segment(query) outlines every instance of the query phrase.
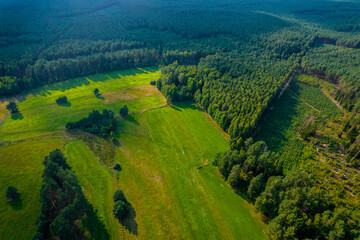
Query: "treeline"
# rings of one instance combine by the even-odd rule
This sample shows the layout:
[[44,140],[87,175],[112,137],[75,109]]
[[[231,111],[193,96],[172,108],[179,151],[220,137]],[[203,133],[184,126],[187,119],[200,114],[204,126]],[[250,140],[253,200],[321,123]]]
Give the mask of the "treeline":
[[323,36],[325,37],[314,36],[312,44],[314,47],[315,43],[319,43],[335,45],[337,46],[351,48],[360,48],[360,42],[359,40],[356,42],[349,40],[351,41],[345,41],[344,39],[327,37]]
[[114,136],[114,132],[116,128],[116,123],[113,111],[104,109],[101,114],[99,111],[95,110],[89,113],[88,117],[80,119],[79,121],[66,123],[66,129],[80,129],[83,131],[105,138],[110,136],[111,138]]
[[41,209],[41,213],[36,222],[36,232],[33,237],[33,240],[58,239],[84,239],[84,236],[79,225],[79,221],[85,217],[86,209],[86,201],[80,185],[73,171],[71,171],[61,151],[57,149],[51,152],[45,159],[43,163],[45,166],[42,177],[43,177],[43,185],[40,192],[40,201],[42,205]]
[[27,89],[29,89],[34,86],[33,80],[26,77],[19,77],[21,78],[6,76],[4,77],[0,77],[0,97],[2,96],[6,96],[15,95],[20,93]]
[[243,67],[236,71],[232,71],[231,64],[218,65],[222,72],[206,66],[212,66],[213,56],[201,60],[198,66],[184,66],[176,63],[166,66],[161,69],[162,75],[156,84],[158,89],[163,93],[168,100],[173,101],[194,100],[213,117],[213,118],[224,130],[230,134],[232,141],[232,145],[239,146],[243,144],[243,139],[250,136],[253,130],[256,126],[263,112],[270,103],[278,90],[280,84],[285,78],[275,79],[264,71],[252,71]]
[[145,48],[143,49],[136,49],[111,52],[106,52],[105,54],[99,53],[87,56],[82,56],[74,58],[63,58],[49,61],[42,59],[37,60],[34,65],[28,65],[25,71],[26,77],[0,77],[0,96],[8,96],[16,94],[33,87],[61,81],[82,76],[105,72],[142,67],[154,66],[160,64],[167,64],[174,61],[178,61],[183,64],[196,64],[203,55],[197,52],[190,52],[168,51],[161,54],[158,50]]
[[278,158],[274,153],[270,152],[264,142],[255,142],[250,138],[245,141],[243,148],[230,150],[223,154],[218,154],[214,161],[214,165],[218,166],[221,173],[231,186],[247,194],[250,198],[254,200],[256,209],[262,213],[269,221],[267,232],[270,239],[354,239],[360,235],[360,225],[358,221],[360,214],[359,209],[350,209],[337,203],[328,193],[327,191],[312,185],[310,178],[306,173],[298,169],[284,173],[281,167],[277,162]]
[[75,58],[80,56],[84,56],[93,55],[99,53],[116,52],[122,50],[138,49],[145,48],[146,44],[143,42],[135,41],[113,40],[96,40],[98,41],[88,40],[79,39],[77,40],[64,40],[52,45],[44,50],[38,55],[38,59],[44,59],[48,61],[55,60],[61,58]]

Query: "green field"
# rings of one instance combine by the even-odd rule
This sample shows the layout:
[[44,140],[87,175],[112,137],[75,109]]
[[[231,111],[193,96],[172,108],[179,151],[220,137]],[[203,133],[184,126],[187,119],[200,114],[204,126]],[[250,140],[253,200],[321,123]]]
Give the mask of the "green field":
[[[61,139],[54,137],[49,137],[42,140],[19,142],[0,146],[0,177],[1,181],[0,190],[0,222],[1,226],[0,231],[0,239],[29,239],[35,233],[35,222],[40,212],[39,192],[41,187],[43,166],[42,163],[45,156],[49,154],[49,149],[55,149],[61,147]],[[5,197],[5,190],[9,185],[16,187],[20,194],[20,200],[9,205]]]
[[[0,147],[0,178],[6,180],[0,189],[3,193],[9,184],[17,187],[21,195],[21,203],[15,206],[10,206],[2,194],[0,205],[0,223],[7,227],[0,228],[0,239],[29,239],[35,230],[35,221],[40,212],[39,194],[43,157],[56,148],[61,148],[78,178],[88,202],[94,209],[91,219],[83,224],[89,229],[88,236],[94,239],[264,239],[264,225],[259,219],[252,206],[227,185],[211,163],[216,153],[229,149],[226,137],[206,114],[198,110],[195,105],[189,102],[167,106],[164,97],[149,82],[158,78],[160,73],[155,69],[137,69],[76,79],[35,89],[26,94],[26,99],[18,104],[21,115],[8,117],[0,129],[0,139],[3,143]],[[125,118],[116,117],[118,122],[116,136],[119,142],[118,146],[84,133],[66,133],[64,126],[67,121],[73,121],[85,116],[93,109],[112,109],[117,113],[123,104],[127,105],[131,114]],[[112,215],[112,193],[121,187],[132,207],[131,216],[120,225]],[[69,106],[57,106],[54,99],[65,94],[70,102]],[[119,162],[122,170],[118,173],[110,168],[115,162]],[[102,97],[96,98],[92,92],[94,88],[99,88]],[[20,227],[27,231],[17,231]]]

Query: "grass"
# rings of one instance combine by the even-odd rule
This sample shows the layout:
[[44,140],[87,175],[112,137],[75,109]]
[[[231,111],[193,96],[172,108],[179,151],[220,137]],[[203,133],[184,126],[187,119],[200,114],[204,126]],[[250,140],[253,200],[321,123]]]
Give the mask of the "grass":
[[64,152],[68,162],[77,177],[87,199],[97,211],[97,219],[107,227],[102,228],[100,223],[90,227],[90,231],[91,239],[111,239],[108,237],[112,235],[112,239],[119,239],[119,231],[120,225],[114,217],[111,210],[113,205],[112,195],[117,188],[117,183],[116,179],[107,167],[101,165],[89,148],[83,142],[75,140],[70,140],[64,147]]
[[[35,136],[58,130],[62,130],[66,122],[77,120],[88,115],[87,114],[94,109],[99,110],[106,108],[110,109],[117,113],[122,105],[126,104],[132,111],[138,111],[155,106],[160,106],[164,104],[165,100],[163,96],[158,94],[146,97],[120,101],[110,104],[106,104],[106,98],[97,97],[93,94],[93,90],[97,88],[103,93],[145,85],[149,85],[150,81],[159,78],[159,72],[149,69],[152,72],[146,72],[138,70],[111,73],[102,75],[96,75],[89,77],[76,79],[50,85],[35,89],[28,93],[25,101],[18,103],[19,109],[22,115],[21,119],[13,118],[8,118],[0,129],[0,141],[6,141],[26,138]],[[55,101],[58,97],[63,95],[67,96],[71,106],[58,106]]]
[[167,107],[146,112],[141,115],[133,115],[133,120],[123,119],[119,124],[122,130],[119,134],[121,146],[119,156],[119,161],[122,168],[119,178],[119,184],[136,210],[139,236],[145,236],[149,239],[179,238],[184,239],[263,239],[262,225],[250,214],[248,204],[225,184],[213,165],[197,169],[207,162],[211,162],[217,152],[228,150],[228,144],[224,138],[195,106],[189,103],[177,104],[174,108]]
[[9,103],[6,101],[0,101],[0,121],[1,121],[7,112],[8,110],[6,109],[6,105]]
[[[40,212],[41,205],[39,201],[40,197],[40,189],[42,184],[43,158],[52,150],[61,147],[61,139],[55,138],[42,140],[21,142],[19,143],[0,146],[0,177],[1,181],[0,188],[0,239],[15,240],[30,239],[34,233],[36,228],[35,222]],[[16,187],[20,194],[20,200],[12,204],[8,203],[5,197],[5,190],[9,185]]]
[[[165,98],[148,83],[160,76],[154,69],[138,69],[130,71],[97,75],[42,87],[27,93],[26,99],[18,104],[22,115],[18,119],[8,118],[0,129],[0,141],[6,141],[5,145],[0,146],[1,166],[2,191],[10,184],[16,186],[24,198],[22,210],[17,212],[2,199],[0,219],[5,228],[0,231],[0,239],[11,239],[11,232],[17,232],[16,239],[29,239],[35,229],[35,219],[39,215],[40,205],[37,201],[39,197],[43,157],[55,148],[61,148],[78,178],[91,208],[88,219],[82,225],[90,230],[87,234],[90,239],[255,239],[265,239],[263,231],[265,226],[254,212],[253,207],[248,203],[225,183],[215,167],[210,165],[216,153],[229,149],[226,134],[191,103],[183,103],[157,108],[166,104]],[[117,117],[118,129],[116,133],[119,142],[118,146],[111,146],[96,138],[67,133],[64,128],[65,122],[76,120],[86,115],[93,109],[111,109],[117,112],[124,103],[132,114],[125,118]],[[132,207],[131,216],[120,224],[112,215],[112,194],[118,187],[123,190]],[[61,95],[67,95],[70,106],[58,106],[54,100]],[[110,168],[115,162],[119,162],[122,169],[119,173]],[[97,99],[92,92],[94,88],[98,88],[103,95]],[[12,159],[21,157],[21,164],[17,164],[14,172]],[[22,232],[17,229],[27,229]]]

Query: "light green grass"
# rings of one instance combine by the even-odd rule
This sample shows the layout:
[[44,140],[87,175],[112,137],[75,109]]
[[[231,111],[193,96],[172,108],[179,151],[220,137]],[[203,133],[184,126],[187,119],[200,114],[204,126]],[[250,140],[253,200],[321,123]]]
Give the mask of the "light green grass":
[[[46,140],[30,141],[0,146],[0,234],[0,239],[13,240],[27,240],[31,238],[35,231],[36,227],[35,222],[40,213],[41,205],[39,201],[42,182],[43,161],[45,156],[51,151],[61,147],[61,139],[44,139]],[[5,190],[9,185],[16,187],[20,194],[20,201],[10,205],[5,198]]]
[[[99,110],[106,108],[111,109],[117,113],[122,105],[125,104],[133,111],[138,111],[152,107],[164,105],[165,101],[162,95],[157,95],[125,101],[120,101],[115,104],[106,104],[104,99],[98,98],[93,94],[93,89],[98,88],[102,93],[149,84],[151,80],[155,80],[159,78],[159,72],[154,72],[151,68],[152,72],[147,72],[137,69],[136,70],[97,75],[67,81],[46,86],[32,90],[28,93],[25,101],[18,103],[19,109],[21,113],[21,117],[15,116],[16,119],[9,117],[0,129],[0,141],[6,141],[31,137],[64,128],[66,122],[77,120],[85,116],[94,109]],[[58,106],[55,101],[58,97],[66,94],[71,106]]]
[[[70,166],[75,173],[86,197],[90,204],[98,211],[97,214],[98,219],[105,224],[107,234],[113,239],[119,239],[119,233],[120,225],[114,217],[111,210],[113,205],[112,195],[117,188],[117,183],[116,179],[107,167],[103,166],[99,162],[87,146],[82,141],[72,140],[65,145],[64,149],[64,153]],[[107,239],[104,237],[104,231],[100,230],[98,226],[94,229],[91,229],[96,233],[91,236],[95,239]],[[98,236],[102,234],[103,236]]]
[[121,146],[119,155],[120,163],[123,169],[119,181],[121,187],[134,207],[137,215],[135,219],[138,225],[139,237],[146,239],[182,238],[187,239],[263,239],[264,237],[262,225],[250,214],[248,204],[226,185],[213,165],[197,169],[206,162],[212,162],[215,154],[228,149],[228,144],[224,138],[194,105],[188,103],[179,105],[174,108],[167,107],[146,112],[141,115],[135,115],[131,121],[122,120],[121,125],[124,130],[120,134],[120,140]]
[[[5,229],[0,232],[0,239],[18,229],[27,229],[19,232],[15,239],[28,239],[35,231],[35,219],[39,215],[40,205],[37,201],[39,197],[43,157],[56,147],[61,147],[69,163],[78,178],[88,202],[93,206],[95,213],[92,218],[94,225],[88,226],[90,239],[109,239],[195,239],[265,239],[263,232],[264,226],[253,212],[253,207],[226,185],[216,168],[210,165],[216,153],[226,151],[229,147],[223,133],[200,111],[191,103],[178,104],[174,106],[142,111],[165,105],[165,98],[157,92],[152,96],[140,97],[115,102],[111,104],[106,104],[106,99],[96,98],[92,92],[97,87],[103,93],[134,87],[148,85],[150,81],[159,78],[159,72],[139,70],[92,76],[47,86],[31,91],[23,102],[19,103],[22,119],[7,119],[0,129],[0,141],[13,141],[17,139],[26,139],[24,143],[14,142],[0,147],[3,152],[0,164],[5,165],[4,171],[0,171],[6,179],[5,184],[18,177],[17,172],[11,172],[11,160],[18,155],[27,161],[15,166],[21,171],[29,168],[13,185],[17,186],[20,181],[30,183],[36,180],[36,187],[29,188],[29,199],[31,192],[33,198],[29,200],[23,215],[12,215],[12,220],[6,221],[11,212],[0,213],[1,224],[9,225],[9,230]],[[64,130],[65,122],[76,120],[86,115],[93,109],[110,108],[117,112],[125,102],[133,114],[125,118],[117,118],[118,128],[116,135],[120,144],[115,149],[114,160],[109,159],[109,165],[112,161],[121,163],[122,170],[118,173],[102,164],[85,142],[73,139],[77,135],[69,136]],[[122,224],[118,223],[112,215],[112,194],[119,187],[123,190],[133,209],[130,218]],[[68,108],[55,105],[55,98],[66,94],[71,104]],[[56,144],[42,139],[46,136],[55,136],[63,141],[56,140]],[[24,215],[32,215],[27,219]]]

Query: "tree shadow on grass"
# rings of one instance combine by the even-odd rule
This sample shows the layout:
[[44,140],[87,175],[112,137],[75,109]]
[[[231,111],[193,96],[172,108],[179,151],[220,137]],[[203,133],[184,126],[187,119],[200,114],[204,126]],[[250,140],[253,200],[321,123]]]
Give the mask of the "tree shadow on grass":
[[89,203],[87,203],[86,216],[82,221],[85,228],[88,230],[91,235],[92,239],[106,240],[110,239],[110,236],[102,220],[98,217],[97,213],[98,211],[93,209],[95,208]]
[[68,101],[67,103],[57,104],[58,106],[65,107],[70,107],[71,105],[72,104]]
[[233,189],[235,193],[243,199],[247,201],[248,203],[255,204],[255,200],[257,200],[252,198],[247,194],[247,190],[244,188],[242,189]]
[[129,202],[130,206],[129,207],[129,214],[127,218],[119,221],[125,228],[127,230],[131,233],[137,236],[138,234],[138,225],[135,220],[136,214],[135,210]]
[[12,114],[11,117],[11,119],[15,120],[19,120],[23,119],[23,117],[22,113],[15,113],[17,114]]
[[125,121],[126,120],[137,125],[141,125],[140,124],[132,115],[127,115],[129,116],[125,117]]
[[113,144],[117,147],[120,147],[121,145],[117,138],[116,138],[112,140]]
[[97,99],[104,100],[105,98],[100,94],[96,96]]
[[90,83],[90,81],[85,77],[81,77],[83,78],[78,78],[61,82],[54,83],[47,85],[42,86],[34,89],[28,92],[35,96],[38,95],[42,96],[46,96],[51,95],[51,92],[49,91],[59,91],[63,92],[67,90],[71,89],[85,85],[89,85]]
[[21,197],[20,197],[14,201],[10,202],[9,204],[12,208],[12,209],[16,211],[20,211],[22,209],[23,205]]
[[182,109],[189,109],[196,110],[198,109],[194,103],[195,102],[189,101],[185,101],[183,102],[176,102],[172,104],[172,108],[177,111],[182,111]]

